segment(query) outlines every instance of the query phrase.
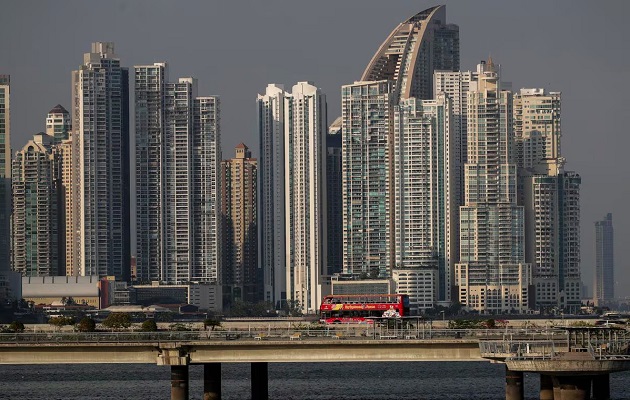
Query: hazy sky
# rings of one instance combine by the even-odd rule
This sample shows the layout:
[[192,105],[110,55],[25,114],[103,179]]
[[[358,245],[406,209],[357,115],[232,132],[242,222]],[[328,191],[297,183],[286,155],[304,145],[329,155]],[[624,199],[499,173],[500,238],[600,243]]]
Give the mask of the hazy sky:
[[[92,41],[113,41],[123,66],[168,61],[171,80],[190,75],[199,79],[199,95],[219,95],[222,101],[222,143],[224,158],[232,158],[234,146],[243,140],[258,157],[255,100],[268,83],[283,83],[289,88],[298,81],[311,80],[327,94],[330,122],[340,114],[340,86],[358,80],[375,51],[397,24],[419,11],[440,3],[421,1],[345,0],[187,1],[12,1],[4,2],[0,16],[0,74],[11,74],[11,96],[12,148],[18,151],[34,133],[44,130],[46,112],[59,103],[70,109],[70,72],[82,63],[82,54],[89,51]],[[489,56],[502,65],[503,79],[513,82],[513,88],[538,87],[562,92],[562,151],[568,162],[566,168],[582,175],[582,275],[592,292],[594,253],[594,222],[612,211],[615,234],[616,294],[630,296],[630,272],[626,266],[624,249],[630,229],[630,195],[628,180],[630,169],[630,134],[626,118],[630,115],[630,77],[629,26],[630,1],[544,1],[464,0],[442,2],[447,4],[447,21],[460,26],[461,68],[468,71]]]

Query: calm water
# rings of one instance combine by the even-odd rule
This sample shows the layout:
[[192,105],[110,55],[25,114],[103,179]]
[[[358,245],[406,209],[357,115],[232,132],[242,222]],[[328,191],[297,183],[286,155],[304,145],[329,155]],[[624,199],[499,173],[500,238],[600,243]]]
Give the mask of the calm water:
[[[302,364],[269,364],[269,396],[274,400],[459,400],[504,400],[504,366],[485,362],[419,362],[415,363],[324,363]],[[170,368],[151,365],[105,365],[30,366],[0,366],[0,399],[23,400],[43,399],[47,400],[114,399],[144,400],[149,399],[170,399]],[[223,400],[250,399],[249,364],[223,364]],[[611,388],[613,399],[630,399],[630,373],[611,374]],[[202,399],[202,366],[191,366],[191,399]],[[525,375],[526,399],[538,399],[538,374]]]

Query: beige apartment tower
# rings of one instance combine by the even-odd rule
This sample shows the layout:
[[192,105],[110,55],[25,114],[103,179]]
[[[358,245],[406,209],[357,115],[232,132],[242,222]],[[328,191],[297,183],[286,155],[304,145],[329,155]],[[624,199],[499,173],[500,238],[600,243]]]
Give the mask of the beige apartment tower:
[[241,143],[235,147],[235,157],[231,159],[222,161],[221,168],[222,186],[221,219],[223,234],[223,275],[224,296],[228,305],[236,301],[258,302],[261,298],[262,294],[258,284],[263,282],[257,263],[258,255],[257,220],[257,160],[251,156],[249,148],[245,144]]
[[11,233],[10,230],[11,208],[11,174],[10,115],[10,75],[0,75],[0,271],[8,271],[11,265],[10,260]]

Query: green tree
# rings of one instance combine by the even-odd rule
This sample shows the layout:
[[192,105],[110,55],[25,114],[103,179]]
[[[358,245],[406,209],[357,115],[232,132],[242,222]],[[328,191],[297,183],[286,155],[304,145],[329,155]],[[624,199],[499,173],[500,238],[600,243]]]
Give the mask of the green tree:
[[295,317],[299,317],[303,315],[300,302],[297,300],[287,300],[283,307],[283,310],[287,316]]
[[70,325],[74,325],[75,321],[74,318],[65,316],[60,316],[56,317],[53,317],[48,320],[48,323],[58,328],[60,328],[63,326]]
[[96,329],[96,322],[91,318],[86,316],[81,319],[77,325],[77,330],[81,332],[94,332]]
[[210,327],[212,331],[216,330],[214,329],[221,326],[221,322],[217,319],[213,318],[208,318],[203,321],[204,327],[204,328],[208,329],[206,328]]
[[116,312],[108,315],[106,319],[103,322],[103,326],[104,326],[110,329],[125,329],[131,327],[131,319],[128,313],[116,313]]
[[169,326],[169,330],[174,331],[190,331],[191,329],[186,325],[182,323],[174,323]]
[[25,328],[24,324],[22,322],[18,321],[13,321],[8,327],[9,330],[16,333],[20,333],[24,332]]
[[158,329],[156,322],[152,319],[147,319],[142,323],[141,327],[141,331],[144,332],[156,332]]

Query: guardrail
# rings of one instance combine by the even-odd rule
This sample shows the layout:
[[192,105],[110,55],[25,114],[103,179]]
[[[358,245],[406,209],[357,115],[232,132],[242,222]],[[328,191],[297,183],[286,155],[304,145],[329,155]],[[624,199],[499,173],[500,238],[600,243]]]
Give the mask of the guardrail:
[[556,340],[505,340],[501,341],[480,341],[479,345],[482,358],[513,359],[554,359],[560,351],[567,351],[566,341]]
[[567,354],[588,354],[593,360],[630,360],[630,354],[628,354],[628,341],[622,341],[609,342],[604,340],[585,344],[581,347],[575,343],[569,343],[559,337],[557,340],[503,340],[499,341],[491,340],[481,340],[479,343],[480,351],[482,358],[512,360],[544,360],[567,359]]
[[496,343],[502,343],[508,338],[532,338],[549,338],[556,334],[559,338],[558,332],[525,330],[521,329],[424,329],[420,328],[412,329],[393,329],[385,327],[377,327],[365,326],[328,326],[317,329],[273,328],[254,328],[242,329],[195,331],[183,331],[131,332],[127,331],[111,332],[46,332],[4,333],[0,334],[0,344],[15,343],[33,344],[44,343],[146,343],[183,341],[232,340],[284,340],[288,341],[332,338],[336,339],[371,340],[389,340],[393,339],[408,340],[425,340],[460,339],[464,340],[499,339]]

